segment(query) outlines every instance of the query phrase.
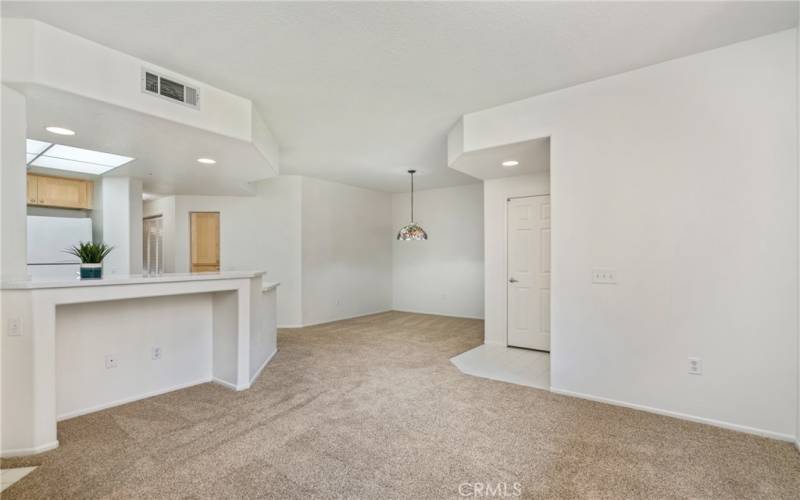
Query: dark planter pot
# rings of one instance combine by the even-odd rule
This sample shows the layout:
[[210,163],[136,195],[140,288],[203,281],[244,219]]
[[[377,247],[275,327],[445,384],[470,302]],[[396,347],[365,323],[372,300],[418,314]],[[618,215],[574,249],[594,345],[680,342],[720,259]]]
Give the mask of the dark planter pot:
[[87,264],[85,263],[80,265],[80,279],[102,279],[102,263],[92,264]]

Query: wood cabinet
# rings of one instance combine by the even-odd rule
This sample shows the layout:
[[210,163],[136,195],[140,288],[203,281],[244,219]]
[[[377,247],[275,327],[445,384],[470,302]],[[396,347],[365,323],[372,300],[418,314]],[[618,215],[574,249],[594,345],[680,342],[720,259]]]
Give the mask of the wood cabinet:
[[218,272],[220,269],[220,214],[217,212],[191,212],[190,217],[191,245],[191,272]]
[[85,180],[32,174],[27,174],[27,203],[31,205],[78,209],[92,209],[92,202],[93,182]]

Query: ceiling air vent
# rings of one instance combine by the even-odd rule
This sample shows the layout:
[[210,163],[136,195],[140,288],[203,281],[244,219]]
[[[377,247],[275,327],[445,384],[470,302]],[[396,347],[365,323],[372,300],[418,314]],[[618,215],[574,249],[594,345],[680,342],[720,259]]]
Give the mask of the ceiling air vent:
[[194,108],[199,108],[199,101],[200,95],[198,89],[160,75],[151,71],[143,69],[142,71],[141,88],[143,92],[181,103]]

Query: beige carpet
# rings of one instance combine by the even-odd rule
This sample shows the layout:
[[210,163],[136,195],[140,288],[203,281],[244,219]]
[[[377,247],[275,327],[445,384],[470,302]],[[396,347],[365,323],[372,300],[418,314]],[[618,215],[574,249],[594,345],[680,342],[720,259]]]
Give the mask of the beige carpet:
[[682,498],[800,498],[800,454],[789,444],[645,413],[551,394],[545,391],[462,375],[447,359],[481,343],[483,323],[479,321],[392,312],[315,327],[279,332],[279,352],[251,390],[239,394],[210,383],[59,423],[60,448],[40,456],[2,461],[2,467],[42,465],[3,493],[3,499],[34,498],[459,498],[459,485],[462,493],[474,493],[475,483],[490,484],[492,494],[501,482],[510,496],[516,481],[524,498]]

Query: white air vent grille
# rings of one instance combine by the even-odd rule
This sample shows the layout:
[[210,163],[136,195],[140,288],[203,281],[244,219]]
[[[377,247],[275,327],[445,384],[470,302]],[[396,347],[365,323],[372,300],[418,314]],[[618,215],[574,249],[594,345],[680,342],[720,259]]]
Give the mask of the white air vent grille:
[[199,108],[200,93],[198,89],[148,70],[142,69],[141,88],[143,92],[160,97],[195,108]]

